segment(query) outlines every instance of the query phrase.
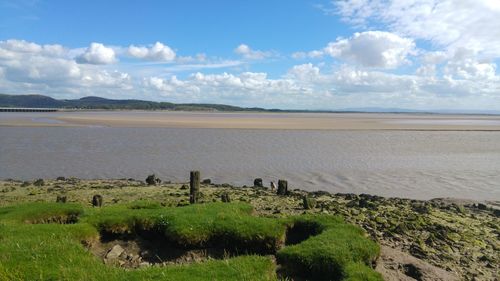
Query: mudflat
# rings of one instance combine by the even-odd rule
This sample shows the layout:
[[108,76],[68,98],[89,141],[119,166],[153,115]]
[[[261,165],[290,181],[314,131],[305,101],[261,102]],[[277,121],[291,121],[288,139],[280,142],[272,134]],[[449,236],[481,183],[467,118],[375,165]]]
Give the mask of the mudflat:
[[429,114],[369,113],[257,113],[235,112],[228,113],[214,112],[185,112],[151,111],[71,111],[67,112],[41,113],[0,113],[0,126],[15,126],[42,127],[47,126],[56,127],[91,126],[120,127],[150,127],[173,128],[213,128],[236,129],[277,129],[300,130],[419,130],[496,131],[500,130],[500,116],[492,115],[451,115]]

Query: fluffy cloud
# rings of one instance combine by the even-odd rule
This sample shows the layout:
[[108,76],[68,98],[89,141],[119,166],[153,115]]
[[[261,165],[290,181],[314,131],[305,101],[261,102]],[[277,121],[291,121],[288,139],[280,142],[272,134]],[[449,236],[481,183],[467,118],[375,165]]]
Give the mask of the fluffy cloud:
[[136,58],[145,59],[153,61],[163,61],[168,62],[172,61],[176,58],[176,54],[170,47],[159,42],[156,42],[153,46],[149,47],[131,45],[128,49],[128,54]]
[[116,58],[115,51],[111,48],[107,47],[100,43],[91,43],[91,45],[80,55],[76,59],[77,63],[88,64],[109,64],[114,63],[118,60]]
[[235,53],[241,55],[243,58],[253,60],[257,60],[272,56],[272,52],[266,52],[258,50],[254,50],[249,47],[249,46],[245,44],[241,44],[236,48],[234,50]]
[[388,69],[395,68],[401,65],[409,62],[408,56],[416,54],[415,43],[410,39],[401,37],[392,33],[380,31],[368,31],[366,32],[356,33],[351,37],[346,39],[340,38],[334,42],[330,42],[324,49],[313,51],[306,53],[296,53],[292,55],[295,58],[300,58],[307,57],[316,58],[326,54],[327,55],[360,65],[365,67],[388,68]]
[[374,26],[384,22],[391,31],[413,38],[427,40],[434,44],[448,49],[467,48],[487,56],[500,56],[500,6],[500,2],[496,0],[408,0],[404,1],[394,0],[341,0],[333,2],[335,6],[334,13],[339,14],[348,22],[365,27]]
[[[356,64],[328,65],[323,62],[299,64],[291,67],[282,75],[272,77],[263,72],[240,71],[216,73],[211,69],[204,73],[197,71],[214,67],[238,70],[241,62],[223,61],[215,65],[182,65],[177,58],[174,64],[166,66],[162,64],[120,64],[78,64],[77,59],[88,50],[66,48],[60,45],[41,45],[20,40],[0,41],[0,93],[35,93],[49,95],[60,98],[73,98],[88,95],[97,95],[112,98],[132,98],[181,102],[204,102],[280,108],[292,108],[327,109],[372,106],[384,107],[435,108],[471,108],[500,109],[500,78],[496,73],[496,65],[492,60],[478,59],[476,51],[463,48],[453,51],[436,51],[423,53],[419,58],[420,67],[415,75],[389,73],[384,68],[404,63],[404,56],[386,55],[376,69],[370,68],[363,57],[352,58],[344,52],[356,50],[353,38],[337,40],[332,50],[322,49],[322,55],[334,55],[349,61],[356,60]],[[117,54],[122,54],[116,46]]]
[[94,90],[101,92],[104,88],[113,89],[123,89],[130,88],[131,80],[128,74],[118,71],[111,71],[101,68],[103,66],[88,64],[78,64],[69,54],[73,52],[59,45],[40,45],[35,43],[18,40],[8,40],[6,41],[0,41],[0,67],[2,74],[0,78],[0,91],[6,93],[34,93],[54,95],[65,95],[73,93],[90,93]]

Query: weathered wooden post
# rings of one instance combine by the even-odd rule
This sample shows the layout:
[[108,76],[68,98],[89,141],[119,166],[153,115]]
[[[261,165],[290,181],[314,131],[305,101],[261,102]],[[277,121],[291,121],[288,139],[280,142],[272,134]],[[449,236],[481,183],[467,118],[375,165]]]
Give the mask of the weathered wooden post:
[[278,182],[278,186],[277,193],[279,195],[287,195],[288,193],[288,185],[286,180],[281,180],[281,178]]
[[307,209],[311,209],[315,208],[316,204],[316,200],[312,198],[311,198],[307,195],[303,195],[303,208],[307,210]]
[[254,187],[263,187],[263,182],[262,178],[258,178],[254,179]]
[[160,179],[154,174],[150,175],[145,179],[147,180],[145,180],[148,185],[156,185],[161,184],[161,179]]
[[225,193],[221,194],[221,201],[225,203],[229,203],[231,201],[230,196],[228,192],[223,192]]
[[103,202],[103,197],[100,195],[94,195],[92,199],[92,203],[93,207],[101,207]]
[[200,186],[200,172],[198,171],[191,171],[190,174],[190,203],[193,204],[197,203],[198,199],[199,192]]
[[67,198],[66,196],[58,195],[57,196],[56,203],[66,203],[67,199]]

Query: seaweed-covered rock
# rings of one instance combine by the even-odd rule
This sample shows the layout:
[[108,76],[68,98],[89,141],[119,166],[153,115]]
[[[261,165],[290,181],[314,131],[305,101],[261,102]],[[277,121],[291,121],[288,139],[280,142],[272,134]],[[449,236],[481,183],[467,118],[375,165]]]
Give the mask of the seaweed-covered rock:
[[59,181],[64,181],[67,179],[65,177],[59,176],[61,177],[57,177],[56,180]]
[[38,179],[34,181],[33,184],[35,186],[44,186],[45,184],[44,180],[42,179]]
[[210,185],[211,183],[211,179],[203,179],[202,184]]
[[480,203],[478,203],[477,206],[478,209],[481,210],[486,210],[488,209],[487,205]]
[[493,215],[497,217],[500,217],[500,209],[494,209],[493,211]]
[[94,195],[92,199],[92,205],[95,207],[101,207],[103,202],[103,197],[100,195]]
[[161,184],[161,179],[159,179],[159,178],[154,175],[156,174],[151,174],[153,175],[149,175],[146,179],[147,180],[145,180],[148,185],[156,185]]

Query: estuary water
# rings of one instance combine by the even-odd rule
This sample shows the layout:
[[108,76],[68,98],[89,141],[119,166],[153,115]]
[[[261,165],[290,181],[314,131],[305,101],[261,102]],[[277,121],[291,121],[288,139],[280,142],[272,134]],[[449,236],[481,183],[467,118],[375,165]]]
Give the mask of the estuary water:
[[213,182],[243,185],[251,185],[254,178],[262,177],[266,185],[281,178],[288,180],[291,187],[309,190],[326,190],[331,192],[368,193],[384,196],[426,199],[441,197],[450,197],[481,200],[500,200],[500,131],[402,131],[368,130],[360,131],[338,130],[274,130],[240,129],[165,128],[75,127],[0,127],[0,178],[24,179],[65,177],[96,178],[130,178],[143,179],[149,174],[154,173],[164,180],[187,181],[190,170],[200,170],[203,178],[211,178]]

